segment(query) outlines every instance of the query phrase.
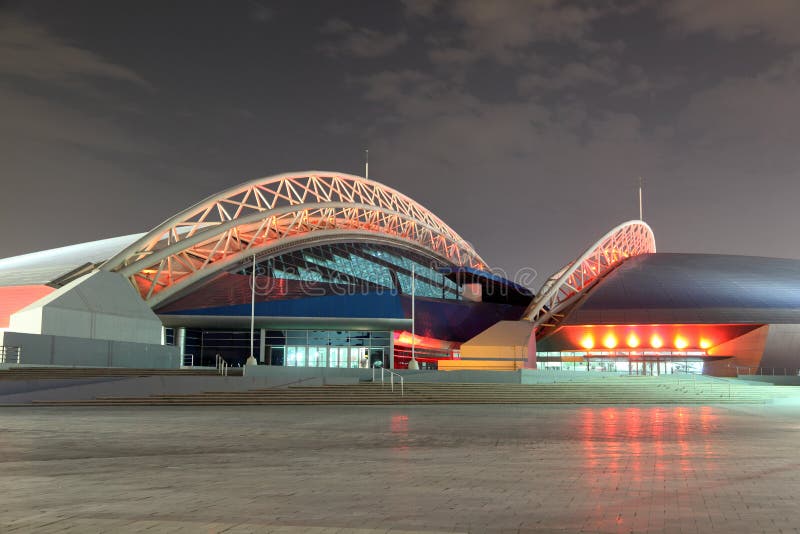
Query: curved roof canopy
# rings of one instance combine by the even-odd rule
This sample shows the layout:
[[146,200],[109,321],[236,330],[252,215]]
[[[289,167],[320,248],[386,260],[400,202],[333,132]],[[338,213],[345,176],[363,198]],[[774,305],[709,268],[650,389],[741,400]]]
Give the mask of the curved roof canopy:
[[46,284],[55,287],[60,287],[75,277],[90,271],[103,263],[109,258],[145,235],[140,233],[72,245],[0,259],[0,286],[42,285]]
[[569,313],[561,324],[794,324],[800,322],[800,260],[726,255],[672,253],[644,254],[626,261],[597,284]]
[[276,175],[247,182],[207,198],[164,222],[108,261],[102,269],[117,271],[129,278],[144,299],[153,306],[164,301],[183,289],[215,273],[246,261],[254,255],[262,258],[306,246],[328,242],[357,241],[388,243],[424,252],[447,264],[485,269],[485,263],[469,244],[439,218],[414,200],[385,185],[353,175],[321,171],[308,171]]
[[655,238],[651,228],[642,220],[633,220],[621,224],[609,231],[579,257],[550,277],[541,288],[523,316],[523,318],[533,322],[535,326],[551,325],[551,321],[563,318],[563,311],[571,306],[595,284],[618,265],[629,257],[656,252]]

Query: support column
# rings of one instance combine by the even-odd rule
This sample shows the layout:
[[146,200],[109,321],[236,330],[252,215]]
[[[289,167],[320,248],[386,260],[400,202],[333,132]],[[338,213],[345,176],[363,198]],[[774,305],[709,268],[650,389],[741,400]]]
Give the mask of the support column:
[[528,369],[537,369],[537,355],[536,344],[535,329],[532,327],[530,335],[528,339],[527,348],[526,361],[524,367]]
[[[186,332],[184,327],[179,327],[174,329],[175,337],[175,343],[179,348],[180,357],[182,363],[185,350]],[[195,356],[199,358],[199,354]]]
[[395,369],[394,354],[394,331],[390,329],[389,334],[389,369]]
[[260,327],[259,332],[259,363],[263,365],[267,365],[271,362],[267,362],[266,356],[265,329]]

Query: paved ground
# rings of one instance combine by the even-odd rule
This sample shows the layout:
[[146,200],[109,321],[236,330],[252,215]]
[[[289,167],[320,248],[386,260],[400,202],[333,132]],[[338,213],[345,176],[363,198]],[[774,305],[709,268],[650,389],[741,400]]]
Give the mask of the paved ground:
[[532,406],[329,407],[6,409],[0,410],[0,532],[272,532],[291,533],[444,531],[449,532],[800,532],[800,407],[580,407]]

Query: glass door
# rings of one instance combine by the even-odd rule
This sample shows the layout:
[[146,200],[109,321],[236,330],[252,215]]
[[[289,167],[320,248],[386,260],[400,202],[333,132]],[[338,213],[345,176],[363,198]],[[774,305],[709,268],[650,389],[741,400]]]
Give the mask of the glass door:
[[308,348],[308,367],[326,367],[326,347],[313,346]]
[[375,368],[376,362],[380,362],[380,367],[387,367],[387,362],[384,361],[384,348],[371,348],[369,351],[369,366]]
[[306,366],[306,347],[290,346],[286,348],[285,366],[289,366],[302,367]]
[[333,368],[334,367],[344,368],[348,367],[348,347],[331,347],[329,350],[328,366]]
[[363,347],[350,347],[350,354],[349,367],[352,368],[366,367],[367,365],[366,351],[367,349]]
[[270,348],[270,365],[282,366],[284,365],[285,347],[282,346],[278,347],[274,346]]

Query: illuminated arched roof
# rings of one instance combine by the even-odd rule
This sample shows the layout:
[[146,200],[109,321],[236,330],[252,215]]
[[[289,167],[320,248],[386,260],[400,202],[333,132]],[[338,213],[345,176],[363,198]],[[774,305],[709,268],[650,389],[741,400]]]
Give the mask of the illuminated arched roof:
[[629,257],[656,252],[655,238],[651,228],[644,221],[632,220],[621,224],[609,231],[579,257],[553,275],[544,283],[522,318],[533,322],[536,327],[551,324],[562,316],[562,312],[588,291],[595,283]]
[[352,175],[321,171],[308,171],[277,175],[248,182],[209,197],[162,223],[108,261],[102,268],[119,272],[129,278],[144,299],[154,306],[183,289],[213,274],[242,262],[254,255],[263,258],[293,249],[327,242],[360,241],[392,244],[423,251],[448,264],[486,269],[485,263],[469,244],[439,218],[414,200],[383,184]]

